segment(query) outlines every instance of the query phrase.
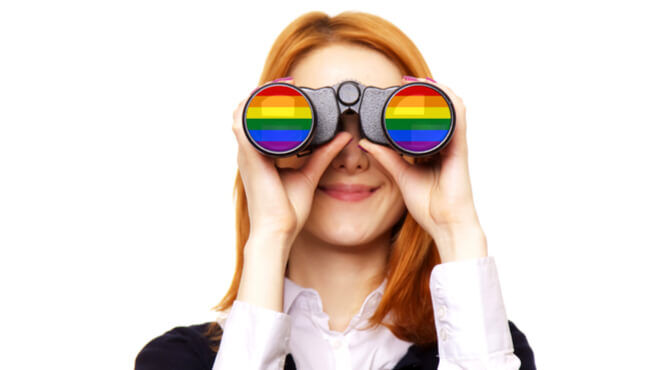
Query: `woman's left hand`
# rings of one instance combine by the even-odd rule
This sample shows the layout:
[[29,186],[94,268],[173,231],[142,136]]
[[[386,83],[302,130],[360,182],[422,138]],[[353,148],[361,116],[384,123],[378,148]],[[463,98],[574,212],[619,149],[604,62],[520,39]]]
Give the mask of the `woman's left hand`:
[[[409,212],[414,218],[433,238],[439,251],[442,262],[481,257],[488,255],[486,238],[480,224],[475,209],[468,167],[465,107],[461,98],[446,86],[418,77],[418,81],[435,85],[447,93],[454,106],[455,122],[453,136],[447,146],[440,151],[438,158],[430,164],[411,164],[391,148],[373,143],[365,139],[359,140],[359,145],[363,148],[388,171],[399,187]],[[413,82],[403,78],[404,83]]]

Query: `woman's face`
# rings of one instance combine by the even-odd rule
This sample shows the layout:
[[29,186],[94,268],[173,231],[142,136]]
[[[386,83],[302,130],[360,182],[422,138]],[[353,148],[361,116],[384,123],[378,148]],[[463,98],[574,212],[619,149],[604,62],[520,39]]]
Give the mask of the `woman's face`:
[[[302,232],[328,243],[338,245],[365,244],[379,237],[396,223],[406,210],[400,191],[387,171],[377,162],[357,145],[360,136],[359,117],[355,114],[342,114],[342,129],[352,134],[353,138],[333,160],[322,175],[314,197],[311,211]],[[370,48],[348,43],[337,43],[313,50],[298,60],[287,75],[294,77],[294,85],[312,88],[319,88],[333,85],[341,81],[353,79],[364,84],[382,88],[402,84],[401,71],[385,55]],[[363,199],[353,200],[343,199],[325,188],[336,184],[356,184],[375,188],[371,195]],[[297,168],[303,165],[308,157],[293,157],[275,159],[277,166]]]

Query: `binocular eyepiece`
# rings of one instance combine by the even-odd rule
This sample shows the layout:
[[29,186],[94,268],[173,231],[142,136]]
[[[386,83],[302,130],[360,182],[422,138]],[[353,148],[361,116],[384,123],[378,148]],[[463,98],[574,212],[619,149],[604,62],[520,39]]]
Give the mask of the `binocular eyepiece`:
[[361,136],[375,143],[390,147],[402,154],[414,157],[424,157],[438,152],[447,145],[453,135],[456,120],[453,104],[445,92],[434,85],[422,82],[415,82],[383,89],[364,85],[356,81],[344,81],[335,85],[314,89],[278,82],[265,85],[255,91],[245,104],[243,115],[243,125],[246,136],[256,149],[267,156],[282,157],[308,154],[315,148],[333,139],[340,127],[340,114],[350,110],[359,115]]

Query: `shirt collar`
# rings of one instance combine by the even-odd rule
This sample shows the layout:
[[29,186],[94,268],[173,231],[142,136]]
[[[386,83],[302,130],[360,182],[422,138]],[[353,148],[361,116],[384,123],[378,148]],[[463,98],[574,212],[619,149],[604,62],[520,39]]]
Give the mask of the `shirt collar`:
[[[318,312],[323,312],[322,302],[319,294],[315,289],[303,287],[299,285],[287,277],[285,275],[284,280],[284,296],[283,309],[284,313],[288,314],[297,300],[299,296],[304,295],[310,302],[309,306],[314,310]],[[377,307],[385,290],[387,284],[388,278],[385,277],[381,284],[367,296],[359,312],[360,313],[372,313]]]

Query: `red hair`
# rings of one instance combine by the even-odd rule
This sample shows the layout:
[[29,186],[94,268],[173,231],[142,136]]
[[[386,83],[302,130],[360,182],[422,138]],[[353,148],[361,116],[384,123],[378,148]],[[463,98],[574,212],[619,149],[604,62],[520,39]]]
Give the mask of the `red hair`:
[[[296,60],[312,49],[337,42],[349,42],[368,47],[383,53],[392,60],[404,75],[431,77],[428,67],[418,49],[404,33],[391,23],[377,16],[361,12],[344,12],[332,17],[322,12],[313,11],[302,15],[289,24],[276,39],[266,59],[259,85],[286,75]],[[370,326],[383,325],[390,329],[397,338],[418,344],[434,343],[437,339],[429,285],[430,272],[435,265],[440,263],[440,258],[434,242],[430,236],[407,212],[393,229],[386,273],[388,280],[385,292],[375,312],[369,319]],[[249,236],[249,219],[245,190],[238,170],[236,175],[233,193],[236,205],[237,261],[231,285],[222,300],[213,308],[217,311],[223,311],[231,307],[237,296],[243,265],[243,250]],[[217,344],[220,340],[222,331],[217,322],[212,322],[206,335]],[[382,320],[390,313],[396,319],[389,323]],[[423,162],[427,158],[416,158],[415,163]]]

